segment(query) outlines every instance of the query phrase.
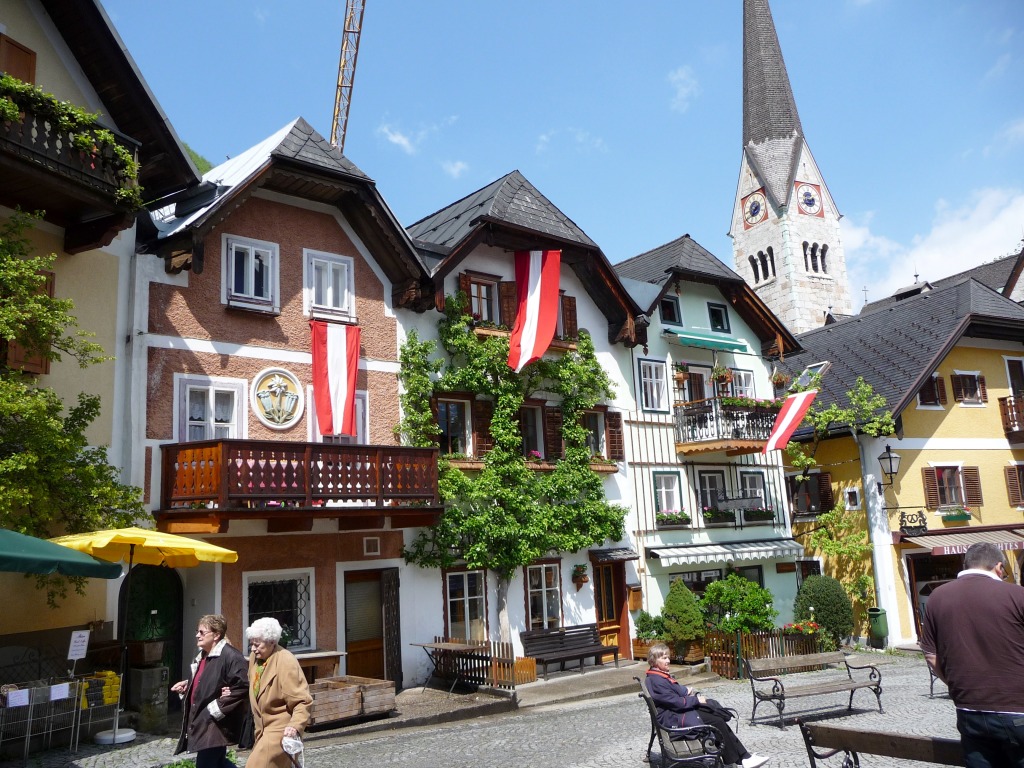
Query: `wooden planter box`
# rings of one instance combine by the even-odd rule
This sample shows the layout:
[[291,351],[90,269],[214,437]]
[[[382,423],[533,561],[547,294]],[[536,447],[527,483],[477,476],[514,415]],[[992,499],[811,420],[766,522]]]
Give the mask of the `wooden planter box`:
[[702,638],[678,643],[676,647],[676,651],[681,657],[683,662],[689,664],[700,663],[704,661],[705,657],[704,647]]
[[314,724],[356,717],[362,713],[363,697],[360,685],[340,681],[336,678],[326,678],[308,686],[313,700],[309,723]]
[[322,678],[320,682],[337,683],[354,687],[360,694],[360,708],[356,715],[367,715],[385,713],[396,710],[395,691],[395,683],[391,681],[346,675],[327,678]]
[[650,647],[655,643],[647,640],[641,640],[634,638],[632,640],[632,651],[634,660],[646,662]]

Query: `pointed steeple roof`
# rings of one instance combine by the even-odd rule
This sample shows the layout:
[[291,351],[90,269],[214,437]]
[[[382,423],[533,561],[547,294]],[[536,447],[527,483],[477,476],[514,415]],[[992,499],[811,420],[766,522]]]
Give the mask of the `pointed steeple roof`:
[[803,132],[771,13],[768,0],[744,0],[743,25],[744,48],[743,53],[743,144],[748,160],[765,183],[767,193],[775,205],[785,205],[788,201],[803,139]]

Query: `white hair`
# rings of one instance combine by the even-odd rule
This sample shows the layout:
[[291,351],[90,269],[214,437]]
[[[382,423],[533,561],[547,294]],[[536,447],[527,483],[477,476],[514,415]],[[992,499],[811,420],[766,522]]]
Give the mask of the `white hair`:
[[264,617],[254,621],[246,631],[246,636],[249,641],[269,641],[275,644],[279,642],[282,635],[282,627],[277,619],[270,617]]

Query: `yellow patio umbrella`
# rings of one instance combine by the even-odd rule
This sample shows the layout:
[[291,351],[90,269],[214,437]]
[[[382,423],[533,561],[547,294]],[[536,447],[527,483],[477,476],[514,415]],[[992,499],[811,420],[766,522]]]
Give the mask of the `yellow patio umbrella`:
[[[201,562],[233,563],[239,559],[236,552],[197,539],[135,527],[123,528],[68,535],[54,538],[49,541],[92,555],[99,559],[111,562],[127,561],[126,584],[130,578],[135,563],[173,567],[195,567]],[[96,735],[97,743],[118,744],[134,740],[135,732],[131,729],[118,729],[120,705],[119,699],[112,731],[103,731]],[[123,685],[127,653],[127,626],[120,631],[121,641],[120,671]],[[128,615],[129,585],[126,594],[124,615]]]

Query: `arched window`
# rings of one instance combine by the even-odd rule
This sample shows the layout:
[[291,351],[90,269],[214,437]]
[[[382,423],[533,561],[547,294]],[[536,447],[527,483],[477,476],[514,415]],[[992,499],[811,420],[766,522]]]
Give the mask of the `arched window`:
[[826,258],[828,248],[828,244],[823,244],[820,249],[820,255],[821,271],[827,274],[828,272]]
[[770,276],[774,276],[774,272],[769,272],[768,257],[763,251],[759,252],[759,257],[762,268],[762,271],[766,281]]
[[773,278],[776,274],[776,271],[774,259],[774,254],[773,249],[770,245],[767,249],[768,259],[769,259],[770,273]]
[[758,267],[757,261],[754,256],[749,256],[749,262],[752,269],[755,283],[760,282],[759,272]]
[[804,259],[805,271],[810,272],[811,270],[809,256],[809,244],[806,240],[802,243]]
[[810,246],[810,256],[812,269],[815,273],[819,272],[818,253],[818,245],[815,243]]

